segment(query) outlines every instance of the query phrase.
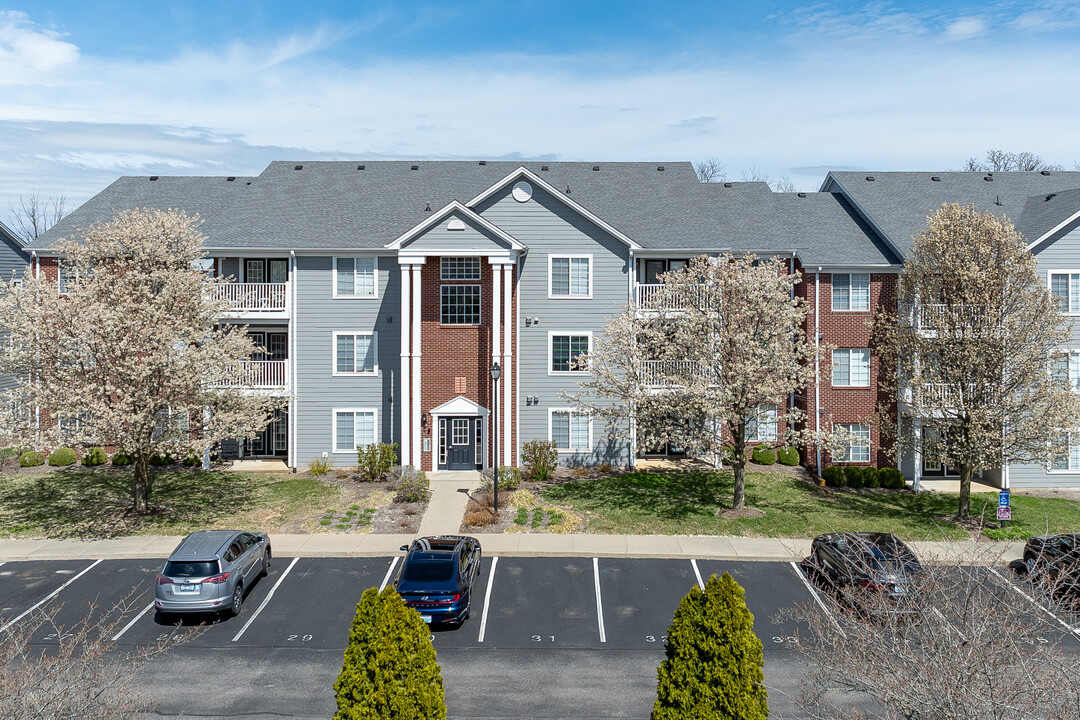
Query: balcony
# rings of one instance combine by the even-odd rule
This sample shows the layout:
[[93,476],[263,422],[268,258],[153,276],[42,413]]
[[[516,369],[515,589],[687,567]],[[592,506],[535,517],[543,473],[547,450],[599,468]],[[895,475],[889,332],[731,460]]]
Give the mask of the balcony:
[[674,311],[683,310],[689,307],[701,307],[706,301],[704,286],[683,287],[679,292],[672,292],[670,288],[661,283],[659,284],[637,284],[636,289],[636,303],[639,309],[659,311]]
[[255,390],[286,391],[288,387],[289,373],[287,360],[243,360],[238,363],[233,374],[218,386]]
[[678,387],[693,379],[705,376],[706,369],[699,367],[697,363],[692,361],[650,360],[642,363],[642,376],[643,384],[648,387]]
[[288,282],[284,283],[224,283],[214,287],[214,299],[224,301],[229,307],[228,315],[235,317],[287,318],[289,314],[289,301]]
[[[950,383],[925,383],[921,389],[920,404],[928,408],[952,409],[957,408],[962,397],[959,392],[960,388],[956,384]],[[967,397],[966,405],[975,406],[992,403],[996,401],[995,395],[987,396],[987,393],[993,393],[998,389],[975,383],[966,383],[964,387],[964,393]]]
[[988,308],[982,306],[970,305],[952,306],[944,304],[923,304],[918,306],[915,312],[916,326],[920,331],[928,333],[936,333],[941,330],[947,330],[953,334],[960,332],[966,327],[976,328],[989,325],[989,317]]

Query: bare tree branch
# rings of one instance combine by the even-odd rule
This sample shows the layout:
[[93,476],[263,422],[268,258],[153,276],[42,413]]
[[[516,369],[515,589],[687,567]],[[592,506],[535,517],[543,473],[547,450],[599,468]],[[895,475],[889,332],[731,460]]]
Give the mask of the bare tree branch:
[[697,162],[694,167],[700,182],[706,183],[723,182],[726,180],[726,164],[715,157],[710,157]]
[[46,232],[48,228],[59,222],[66,214],[66,198],[62,195],[44,198],[35,190],[28,196],[20,195],[18,206],[10,206],[15,225],[14,230],[22,242],[29,243]]

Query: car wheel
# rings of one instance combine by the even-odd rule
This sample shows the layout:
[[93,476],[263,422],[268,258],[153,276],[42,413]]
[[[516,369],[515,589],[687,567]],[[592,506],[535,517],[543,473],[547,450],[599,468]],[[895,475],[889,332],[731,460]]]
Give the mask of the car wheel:
[[234,590],[230,607],[229,608],[229,613],[234,617],[239,616],[241,613],[243,601],[243,590],[242,586],[238,584]]
[[1025,570],[1025,574],[1028,580],[1034,580],[1037,574],[1037,569],[1036,560],[1034,556],[1029,555],[1024,557],[1023,561]]
[[260,576],[263,577],[267,576],[271,562],[271,550],[268,546],[264,554],[261,572],[260,571]]

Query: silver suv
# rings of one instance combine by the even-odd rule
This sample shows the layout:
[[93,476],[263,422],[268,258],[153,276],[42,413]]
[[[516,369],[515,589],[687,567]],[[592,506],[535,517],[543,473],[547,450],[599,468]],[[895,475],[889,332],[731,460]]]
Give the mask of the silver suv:
[[239,615],[246,592],[258,578],[266,575],[271,561],[271,546],[267,534],[229,530],[196,531],[183,539],[170,556],[156,580],[156,595],[155,608],[159,614],[190,612],[225,611],[234,616]]

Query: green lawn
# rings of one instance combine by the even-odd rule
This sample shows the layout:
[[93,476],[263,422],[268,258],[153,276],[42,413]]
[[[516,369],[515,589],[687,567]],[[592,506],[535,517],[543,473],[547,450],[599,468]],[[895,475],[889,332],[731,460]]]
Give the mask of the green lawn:
[[[905,492],[841,491],[830,493],[788,474],[747,472],[746,505],[764,511],[765,517],[753,519],[728,519],[716,516],[716,510],[731,506],[734,476],[729,472],[693,471],[660,473],[637,472],[605,478],[552,485],[542,491],[543,500],[583,513],[587,519],[586,532],[622,534],[689,534],[779,537],[808,537],[831,531],[874,530],[892,532],[907,540],[936,540],[968,537],[967,531],[935,518],[957,513],[957,496],[948,494],[913,494]],[[1080,530],[1080,503],[1066,499],[1029,497],[1012,494],[1014,520],[1006,530],[989,530],[988,536],[1023,538],[1034,534]],[[996,521],[996,494],[973,494],[971,512]]]
[[87,538],[145,534],[181,535],[199,529],[232,526],[261,530],[273,530],[297,517],[320,512],[337,501],[342,494],[340,488],[316,478],[278,474],[236,473],[217,471],[151,471],[153,487],[150,503],[156,510],[151,516],[136,517],[127,512],[131,505],[130,471],[109,469],[88,470],[79,468],[44,474],[7,474],[0,477],[0,537],[68,537]]

